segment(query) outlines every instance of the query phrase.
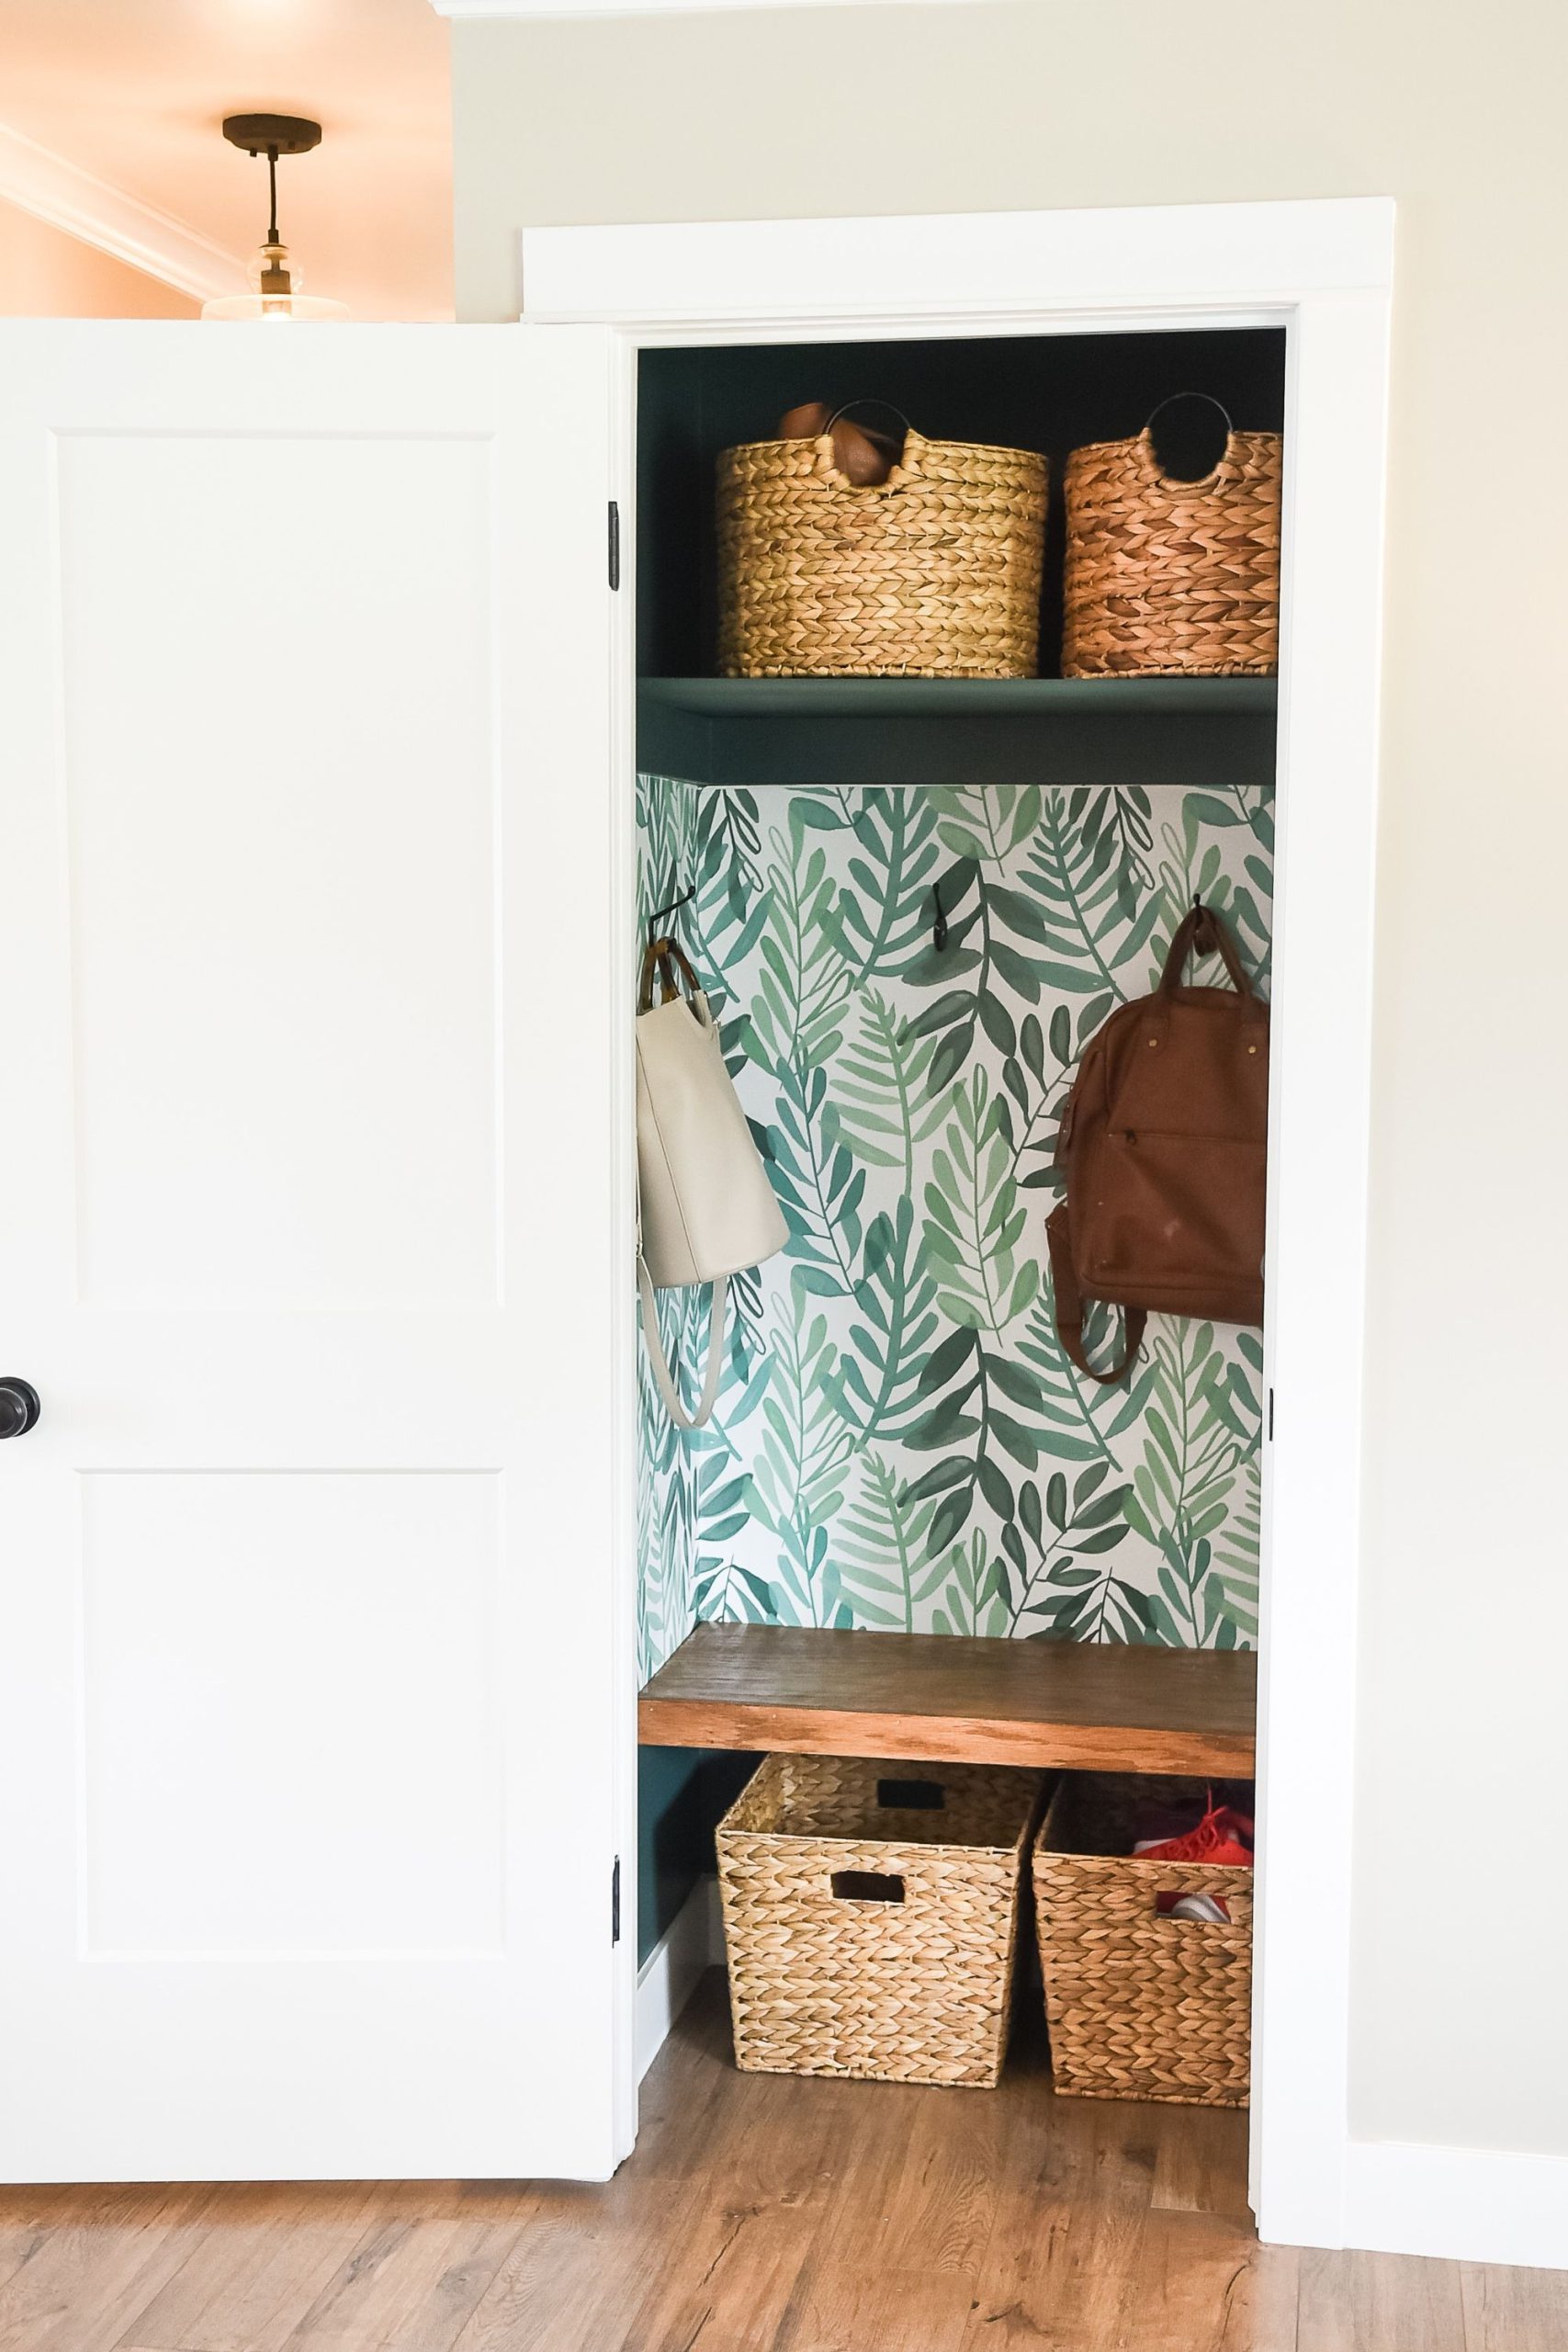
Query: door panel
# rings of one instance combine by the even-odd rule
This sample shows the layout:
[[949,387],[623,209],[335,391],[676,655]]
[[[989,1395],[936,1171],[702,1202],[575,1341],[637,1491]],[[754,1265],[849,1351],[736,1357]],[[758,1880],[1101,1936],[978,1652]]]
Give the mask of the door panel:
[[[58,458],[66,797],[73,911],[81,1297],[95,1304],[378,1308],[394,1302],[493,1306],[497,1291],[495,849],[499,811],[491,704],[495,521],[488,443],[479,439],[98,435],[66,437]],[[157,746],[126,790],[127,745]],[[158,593],[145,594],[148,547],[158,547]]]
[[87,1957],[276,1952],[498,1952],[504,1948],[504,1861],[496,1661],[499,1517],[493,1473],[99,1473],[82,1479],[83,1947]]
[[0,2177],[18,2179],[607,2174],[626,2144],[616,2074],[630,1976],[609,1935],[624,1690],[612,1634],[623,1511],[609,1335],[617,1317],[618,1108],[605,958],[569,997],[579,904],[612,902],[611,603],[603,571],[611,372],[599,330],[344,329],[278,335],[169,326],[36,322],[0,328],[0,982],[10,1148],[0,1241],[0,1356],[43,1396],[39,1428],[0,1449],[0,2001],[28,2030],[0,2039]]

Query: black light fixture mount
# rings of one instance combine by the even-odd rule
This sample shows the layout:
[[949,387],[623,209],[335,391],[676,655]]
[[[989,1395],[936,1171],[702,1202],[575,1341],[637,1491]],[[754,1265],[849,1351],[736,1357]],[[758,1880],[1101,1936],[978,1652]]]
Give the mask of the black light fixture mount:
[[280,157],[305,154],[321,144],[323,126],[311,119],[264,112],[233,114],[222,119],[222,132],[229,143],[253,156],[266,156],[269,195],[267,233],[251,271],[254,297],[223,298],[205,306],[204,316],[220,318],[258,317],[346,317],[343,304],[301,296],[302,275],[292,264],[278,231],[276,166]]
[[275,155],[306,153],[321,143],[323,130],[319,122],[307,119],[271,113],[248,113],[228,116],[222,122],[223,136],[231,143],[254,155],[270,152]]

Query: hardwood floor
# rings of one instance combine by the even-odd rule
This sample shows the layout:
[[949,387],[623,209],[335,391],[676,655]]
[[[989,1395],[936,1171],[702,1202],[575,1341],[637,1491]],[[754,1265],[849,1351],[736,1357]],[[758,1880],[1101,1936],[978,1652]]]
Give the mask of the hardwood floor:
[[609,2186],[362,2185],[0,2190],[0,2352],[1558,2352],[1568,2340],[1568,2275],[1259,2247],[1244,2203],[1246,2117],[1212,2110],[1052,2099],[1038,2053],[1021,2050],[998,2092],[938,2091],[736,2075],[719,1978],[694,2004],[645,2084],[643,2132],[636,2155]]

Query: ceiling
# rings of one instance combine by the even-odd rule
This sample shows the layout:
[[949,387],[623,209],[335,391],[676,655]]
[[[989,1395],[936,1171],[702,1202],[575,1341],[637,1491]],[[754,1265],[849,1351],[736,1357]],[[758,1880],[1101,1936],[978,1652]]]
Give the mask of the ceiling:
[[246,260],[265,229],[265,164],[227,146],[218,126],[231,112],[267,110],[314,116],[325,128],[321,148],[279,164],[279,228],[303,266],[308,291],[343,298],[362,319],[439,319],[452,316],[451,149],[447,25],[427,0],[0,0],[0,123]]

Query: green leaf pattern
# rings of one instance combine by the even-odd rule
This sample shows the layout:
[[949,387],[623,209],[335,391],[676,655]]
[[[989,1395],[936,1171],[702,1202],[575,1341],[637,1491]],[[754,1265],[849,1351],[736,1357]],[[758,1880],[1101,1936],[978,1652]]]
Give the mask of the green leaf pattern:
[[[1148,991],[1195,890],[1226,913],[1264,987],[1269,975],[1273,818],[1267,792],[988,788],[751,793],[644,776],[638,782],[639,901],[648,910],[695,885],[679,928],[719,1019],[724,1049],[790,1227],[785,1252],[736,1283],[724,1382],[713,1423],[684,1437],[671,1427],[642,1361],[637,1504],[641,1663],[650,1672],[700,1619],[1225,1647],[1257,1638],[1262,1349],[1257,1332],[1156,1316],[1132,1383],[1107,1390],[1075,1372],[1055,1342],[1043,1227],[1059,1189],[1052,1155],[1061,1110],[1081,1050],[1115,1005]],[[706,1292],[660,1295],[665,1345],[692,1373],[704,1357]],[[1111,1344],[1117,1317],[1090,1309],[1090,1345]],[[944,950],[932,944],[935,885],[950,926]]]

